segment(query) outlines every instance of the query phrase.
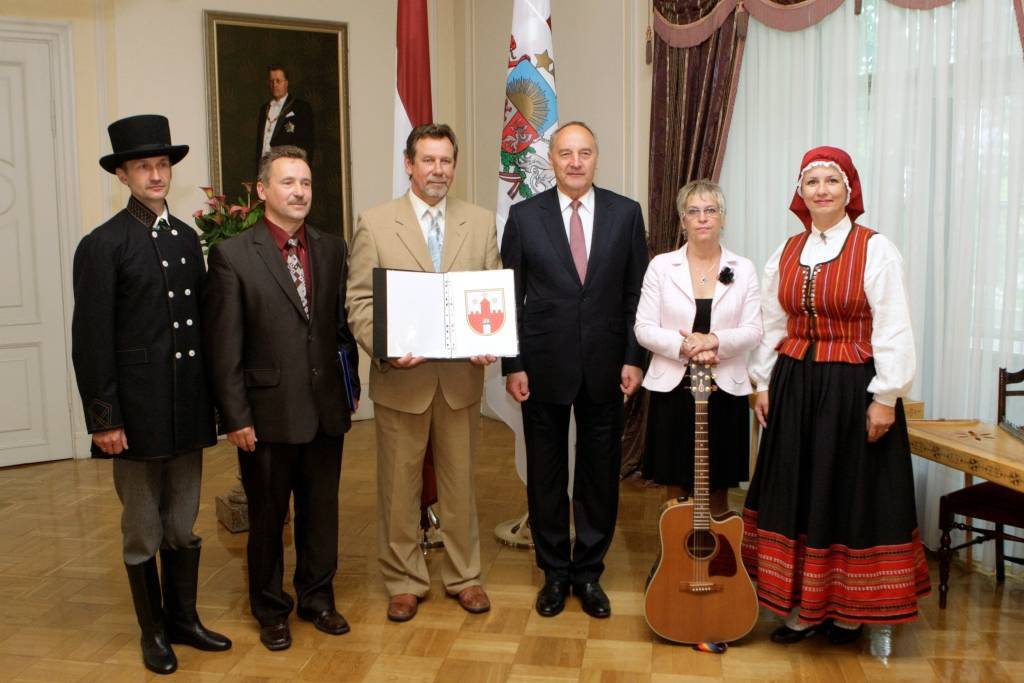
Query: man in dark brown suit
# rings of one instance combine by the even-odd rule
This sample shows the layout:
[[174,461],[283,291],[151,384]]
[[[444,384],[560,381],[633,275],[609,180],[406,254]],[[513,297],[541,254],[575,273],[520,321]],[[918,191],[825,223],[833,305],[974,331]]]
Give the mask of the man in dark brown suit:
[[260,640],[269,650],[284,650],[292,644],[286,620],[295,602],[283,589],[283,548],[281,535],[291,493],[295,499],[295,541],[297,565],[294,577],[299,617],[313,622],[319,630],[338,636],[350,628],[335,608],[332,581],[337,569],[338,493],[343,437],[358,399],[357,355],[345,314],[346,246],[343,240],[305,225],[312,198],[311,174],[303,150],[292,146],[275,147],[262,160],[256,189],[266,208],[264,217],[249,230],[211,249],[205,312],[209,319],[205,340],[220,417],[220,426],[237,449],[242,479],[249,503],[248,575],[251,610],[261,625]]

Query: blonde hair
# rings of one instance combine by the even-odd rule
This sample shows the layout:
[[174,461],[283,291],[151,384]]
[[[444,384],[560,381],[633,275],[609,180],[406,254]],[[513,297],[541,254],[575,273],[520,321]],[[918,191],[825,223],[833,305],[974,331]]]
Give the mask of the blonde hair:
[[719,185],[707,179],[699,179],[690,182],[683,186],[677,194],[676,201],[676,206],[680,219],[685,215],[685,209],[691,198],[695,196],[704,195],[710,196],[717,205],[720,213],[724,216],[726,210],[724,193]]

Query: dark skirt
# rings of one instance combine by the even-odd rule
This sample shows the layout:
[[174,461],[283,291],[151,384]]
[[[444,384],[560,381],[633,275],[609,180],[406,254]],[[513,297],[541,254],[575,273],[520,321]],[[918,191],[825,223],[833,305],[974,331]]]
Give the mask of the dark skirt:
[[928,570],[917,528],[910,449],[902,401],[896,405],[896,421],[888,433],[873,445],[866,441],[866,411],[873,397],[866,390],[875,373],[872,361],[862,365],[800,361],[780,355],[770,382],[768,428],[763,432],[756,467],[745,504],[743,558],[757,586],[760,603],[781,615],[797,609],[800,620],[817,624],[830,617],[853,622],[897,623],[917,618],[917,600],[930,591]]
[[[644,477],[662,485],[675,485],[693,493],[695,403],[689,387],[689,375],[671,392],[650,392],[645,451],[642,472]],[[708,403],[708,442],[711,490],[735,487],[748,479],[750,416],[747,397],[732,395],[718,389],[710,395]]]

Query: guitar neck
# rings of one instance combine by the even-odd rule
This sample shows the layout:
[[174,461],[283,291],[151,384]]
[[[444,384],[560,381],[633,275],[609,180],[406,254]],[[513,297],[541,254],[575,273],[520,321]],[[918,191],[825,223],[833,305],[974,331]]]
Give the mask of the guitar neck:
[[695,529],[708,530],[710,526],[709,480],[710,473],[709,462],[708,435],[708,401],[695,400],[695,429],[694,438],[695,446],[694,459],[693,512]]

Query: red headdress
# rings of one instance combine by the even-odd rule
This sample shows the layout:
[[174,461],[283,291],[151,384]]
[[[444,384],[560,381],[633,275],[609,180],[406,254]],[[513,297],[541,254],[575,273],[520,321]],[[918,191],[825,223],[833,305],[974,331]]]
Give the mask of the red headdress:
[[790,210],[800,218],[806,229],[810,229],[812,223],[811,214],[799,192],[800,185],[803,175],[811,168],[825,164],[837,166],[844,175],[848,191],[846,212],[852,221],[856,221],[857,217],[864,213],[861,185],[858,173],[850,157],[845,151],[834,147],[823,146],[812,149],[805,154],[801,163],[801,170],[798,178],[797,187],[790,205]]

